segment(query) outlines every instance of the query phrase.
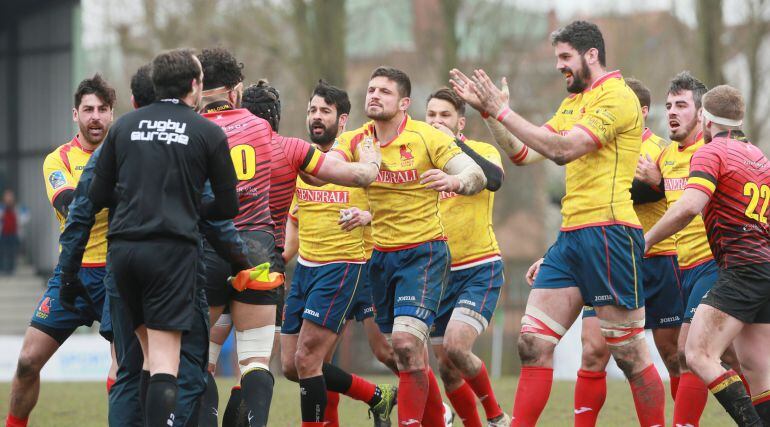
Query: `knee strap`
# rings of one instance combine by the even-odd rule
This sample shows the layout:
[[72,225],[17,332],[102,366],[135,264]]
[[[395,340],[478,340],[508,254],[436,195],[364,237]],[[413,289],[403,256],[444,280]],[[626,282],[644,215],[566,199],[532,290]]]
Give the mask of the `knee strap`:
[[522,317],[520,334],[529,334],[535,337],[552,343],[556,345],[567,331],[563,326],[554,320],[543,311],[533,306],[528,305],[525,311],[525,315]]
[[602,335],[604,336],[608,346],[614,348],[622,347],[638,340],[644,339],[644,320],[628,321],[606,321],[600,319],[600,326]]
[[401,332],[408,333],[420,339],[423,344],[429,339],[429,328],[427,324],[421,320],[417,318],[409,316],[398,316],[394,318],[393,328],[393,332]]
[[274,338],[274,324],[261,327],[242,331],[236,331],[236,339],[238,358],[239,362],[252,358],[268,358],[271,356]]

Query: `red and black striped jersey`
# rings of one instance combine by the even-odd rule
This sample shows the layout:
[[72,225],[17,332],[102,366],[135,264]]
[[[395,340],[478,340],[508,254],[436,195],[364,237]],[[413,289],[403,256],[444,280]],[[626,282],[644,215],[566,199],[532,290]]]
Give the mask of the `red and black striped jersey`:
[[238,216],[234,220],[235,225],[238,230],[249,231],[260,231],[273,233],[274,224],[270,214],[269,201],[271,166],[271,147],[272,129],[267,121],[255,116],[245,109],[219,108],[213,111],[209,110],[202,115],[220,126],[227,136],[230,153],[238,180],[237,189],[240,207]]
[[296,185],[297,177],[300,170],[315,175],[323,162],[324,154],[317,150],[309,143],[299,138],[285,137],[274,132],[271,143],[272,149],[270,199],[269,203],[272,219],[275,225],[275,246],[282,249],[284,247],[286,222]]
[[770,263],[770,229],[768,228],[767,209],[770,202],[770,164],[761,150],[749,142],[740,130],[717,134],[711,142],[700,148],[693,156],[691,161],[690,174],[686,188],[698,189],[709,195],[710,199],[703,211],[706,228],[711,249],[720,266],[724,268],[740,265],[763,263]]

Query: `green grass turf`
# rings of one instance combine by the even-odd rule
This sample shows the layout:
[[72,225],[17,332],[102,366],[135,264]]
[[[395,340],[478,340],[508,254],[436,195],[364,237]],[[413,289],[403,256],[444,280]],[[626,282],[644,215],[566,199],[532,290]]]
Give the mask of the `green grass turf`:
[[[107,402],[104,383],[43,383],[39,402],[31,417],[29,427],[56,426],[106,427]],[[611,380],[608,385],[608,397],[599,419],[599,425],[606,426],[638,425],[629,386],[623,381]],[[300,426],[299,392],[297,385],[282,378],[277,379],[271,411],[270,427]],[[550,400],[541,419],[540,426],[568,426],[572,424],[572,399],[574,383],[556,381],[554,385]],[[343,398],[340,403],[341,427],[372,426],[368,418],[366,408],[362,403]],[[735,425],[711,396],[701,422],[702,427]],[[507,377],[494,382],[494,388],[503,408],[507,411],[511,409],[517,378]],[[220,395],[220,408],[223,413],[233,379],[225,378],[218,380]],[[0,409],[3,419],[7,413],[10,383],[0,383]],[[667,421],[670,425],[674,405],[667,394]],[[369,378],[378,382],[396,382],[394,375]],[[396,416],[394,410],[393,418],[395,426]],[[461,425],[458,420],[454,426]],[[483,408],[479,407],[483,417]]]

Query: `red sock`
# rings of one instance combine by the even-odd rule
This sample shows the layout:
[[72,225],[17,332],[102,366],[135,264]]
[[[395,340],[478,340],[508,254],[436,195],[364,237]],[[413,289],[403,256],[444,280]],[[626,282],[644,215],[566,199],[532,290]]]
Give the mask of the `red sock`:
[[399,386],[398,391],[399,395],[398,410],[398,415],[399,425],[413,425],[416,420],[419,426],[422,422],[429,389],[428,379],[425,370],[419,369],[414,371],[400,371],[399,376]]
[[475,377],[471,378],[465,378],[465,381],[470,387],[481,402],[484,408],[487,420],[493,419],[503,414],[503,412],[499,404],[493,391],[489,377],[484,363],[482,362],[481,368]]
[[352,380],[351,386],[344,394],[354,399],[368,403],[374,396],[376,389],[375,384],[371,383],[364,379],[354,374],[351,374]]
[[339,427],[338,406],[340,399],[339,393],[327,391],[327,403],[325,408],[324,419],[327,427]]
[[303,421],[301,424],[301,427],[325,427],[326,423],[324,422],[307,422]]
[[539,417],[546,405],[549,397],[553,380],[553,369],[545,367],[535,367],[525,366],[521,368],[520,377],[515,398],[513,412],[513,421],[510,427],[528,427],[536,425]]
[[671,376],[670,379],[670,388],[672,399],[675,400],[680,380],[680,376]]
[[680,424],[685,425],[689,424],[697,426],[707,403],[708,397],[708,389],[701,379],[691,372],[682,373],[675,401],[673,420],[674,425]]
[[108,377],[106,381],[106,387],[108,395],[109,395],[111,388],[114,384],[116,380],[109,377]]
[[440,426],[444,425],[444,407],[440,389],[436,377],[429,366],[425,370],[428,380],[428,394],[423,417],[423,423],[427,426]]
[[743,374],[739,374],[739,377],[743,383],[748,395],[751,396],[751,393],[749,384],[747,380]]
[[607,392],[606,371],[597,372],[580,369],[577,375],[577,380],[574,393],[574,427],[592,427],[596,425],[598,415],[605,402]]
[[462,422],[464,427],[483,427],[476,406],[476,396],[472,388],[467,382],[463,382],[461,386],[452,392],[446,391],[447,396],[451,404]]
[[657,370],[652,363],[640,373],[629,380],[640,425],[644,427],[658,425],[665,426],[665,389],[661,379]]
[[6,420],[6,427],[27,427],[28,419],[29,418],[20,419],[22,418],[17,418],[12,415],[9,413]]

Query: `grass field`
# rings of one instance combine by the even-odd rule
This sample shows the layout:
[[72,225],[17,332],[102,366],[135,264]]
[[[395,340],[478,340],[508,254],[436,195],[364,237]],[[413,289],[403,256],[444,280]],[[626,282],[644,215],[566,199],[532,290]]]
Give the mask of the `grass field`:
[[[39,402],[30,420],[29,427],[57,426],[101,427],[106,425],[107,403],[104,383],[43,383]],[[629,386],[623,381],[608,381],[608,397],[599,419],[599,425],[606,426],[638,425]],[[299,392],[296,384],[281,378],[277,380],[271,411],[270,427],[299,426]],[[549,403],[541,419],[540,426],[568,426],[572,424],[572,398],[574,382],[555,382]],[[340,405],[341,427],[372,426],[364,406],[349,399],[342,399]],[[701,422],[702,427],[735,425],[713,398],[709,398],[709,402]],[[495,390],[506,412],[511,409],[516,383],[514,376],[495,381]],[[220,403],[222,412],[234,380],[225,378],[218,381],[221,396]],[[5,418],[8,405],[9,383],[0,383],[0,410]],[[674,405],[668,396],[667,407],[667,419],[670,423]],[[379,382],[394,382],[395,376],[371,378]],[[459,420],[455,425],[460,426]]]

